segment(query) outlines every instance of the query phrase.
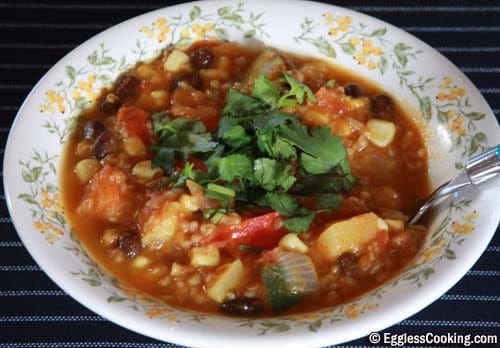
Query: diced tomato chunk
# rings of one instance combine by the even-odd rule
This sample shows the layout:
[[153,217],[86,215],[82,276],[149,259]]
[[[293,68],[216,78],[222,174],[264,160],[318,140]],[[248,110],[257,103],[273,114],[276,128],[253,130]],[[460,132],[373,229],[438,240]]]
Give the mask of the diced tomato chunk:
[[375,238],[376,242],[380,245],[378,246],[384,247],[386,246],[389,240],[389,232],[386,230],[382,230],[378,232]]
[[316,103],[311,104],[311,109],[321,112],[327,115],[332,118],[336,118],[340,115],[348,113],[351,108],[348,97],[347,98],[341,88],[334,88],[322,87],[317,91],[315,95],[317,100]]
[[198,119],[202,122],[209,131],[213,131],[217,129],[219,120],[219,113],[217,110],[215,102],[209,98],[207,94],[193,88],[177,88],[174,92],[172,100],[172,106],[169,113],[176,117],[180,117]]
[[219,120],[220,118],[218,112],[214,107],[208,106],[200,106],[196,107],[175,105],[171,107],[170,112],[173,116],[177,117],[186,118],[197,119],[201,121],[210,132],[217,130]]
[[138,137],[146,143],[144,144],[149,144],[151,140],[150,132],[148,128],[148,123],[150,123],[148,113],[141,109],[134,106],[124,106],[119,109],[117,118],[118,128],[121,133],[123,137],[133,136]]
[[86,215],[117,223],[126,224],[130,222],[133,216],[134,207],[134,203],[132,188],[127,182],[127,174],[118,169],[106,165],[98,172],[94,176],[85,188],[83,198],[78,207],[77,212],[82,215]]

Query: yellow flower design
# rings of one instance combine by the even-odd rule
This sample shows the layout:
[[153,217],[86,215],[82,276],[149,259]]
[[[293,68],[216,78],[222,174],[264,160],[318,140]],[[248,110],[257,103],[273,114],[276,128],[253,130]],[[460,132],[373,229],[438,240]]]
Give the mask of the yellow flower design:
[[376,309],[377,305],[371,303],[367,303],[363,305],[363,309],[369,310],[373,310]]
[[56,235],[50,234],[45,237],[45,240],[51,244],[53,244],[58,240],[58,236]]
[[328,32],[330,34],[328,35],[335,36],[338,34],[338,29],[336,28],[332,28],[334,27],[330,28]]
[[[329,13],[325,13],[324,15],[326,24],[330,26],[328,33],[332,36],[335,36],[340,33],[343,33],[349,30],[350,26],[352,23],[352,18],[348,16],[340,17],[336,18],[334,22],[333,14]],[[335,26],[334,24],[335,21]]]
[[452,121],[450,125],[450,129],[451,131],[456,133],[461,136],[465,135],[466,131],[465,127],[462,126],[464,120],[463,117],[459,116]]
[[[372,40],[368,39],[364,39],[362,42],[361,47],[354,53],[353,58],[357,61],[359,65],[367,65],[368,69],[372,70],[376,69],[377,65],[375,60],[368,58],[371,56],[379,56],[383,54],[382,47],[375,47]],[[353,38],[350,40],[350,44],[355,47],[360,43],[359,38]]]
[[64,103],[64,99],[62,95],[54,90],[53,89],[46,91],[46,104],[44,104],[40,105],[40,111],[43,112],[50,112],[52,113],[56,111],[56,110],[62,113],[66,112],[66,107]]
[[359,317],[360,313],[359,305],[354,303],[349,305],[345,308],[345,311],[347,318],[352,319]]
[[456,233],[469,234],[474,230],[474,225],[470,223],[466,222],[467,223],[461,223],[454,221],[451,225],[452,231]]
[[34,223],[33,221],[33,226],[42,233],[45,233],[46,235],[45,239],[50,243],[52,244],[56,241],[58,240],[59,236],[63,235],[63,231],[59,228],[52,224],[48,222],[39,221],[35,221]]
[[194,40],[196,41],[201,40],[207,38],[209,33],[214,30],[214,24],[212,23],[207,23],[203,25],[202,25],[198,23],[194,23],[191,27],[192,32],[195,34]]
[[180,36],[183,38],[189,38],[190,36],[190,32],[188,28],[183,28],[182,30],[181,28]]
[[372,49],[371,53],[374,55],[380,56],[382,53],[382,51],[381,47],[376,47]]
[[342,32],[346,32],[349,28],[349,27],[352,23],[352,18],[348,16],[344,16],[346,17],[341,17],[336,20],[337,23],[340,31]]
[[324,13],[323,16],[325,18],[325,22],[328,26],[329,25],[333,24],[334,18],[332,13],[330,12],[326,12],[328,13]]
[[79,91],[78,90],[74,90],[72,93],[72,98],[75,100],[79,100],[77,99],[81,98],[81,95]]
[[479,215],[477,212],[477,211],[474,210],[473,212],[464,216],[464,219],[469,222],[471,222],[476,219]]
[[473,211],[472,213],[468,214],[463,217],[464,222],[453,221],[451,225],[451,230],[456,233],[464,234],[468,234],[472,233],[475,229],[474,224],[473,224],[475,219],[479,216],[477,212],[478,211]]
[[49,208],[53,206],[53,202],[51,200],[45,199],[46,200],[42,200],[41,203],[42,207],[47,208]]
[[466,94],[464,89],[457,86],[455,86],[451,85],[452,81],[450,77],[444,77],[443,80],[439,86],[440,91],[436,97],[437,101],[452,101],[458,98],[464,97]]
[[356,51],[353,57],[360,65],[365,65],[366,63],[366,57],[363,53],[362,51]]
[[33,225],[37,230],[42,231],[45,229],[45,223],[43,223],[39,221],[35,221],[33,224]]
[[150,318],[157,318],[162,316],[166,314],[169,311],[166,311],[166,308],[160,307],[154,307],[150,309],[144,314]]
[[150,38],[154,38],[159,42],[161,43],[166,41],[168,33],[170,32],[170,27],[168,23],[168,20],[164,17],[160,17],[150,26],[152,27],[144,26],[140,29],[146,36]]
[[88,100],[90,102],[94,101],[97,97],[98,95],[96,91],[95,90],[94,85],[96,81],[96,76],[94,75],[90,75],[84,80],[79,80],[76,85],[76,89],[72,91],[72,98],[76,100],[82,96],[82,93]]
[[355,47],[361,42],[360,38],[356,36],[355,36],[351,38],[350,37],[349,42],[350,44]]
[[217,40],[217,37],[215,35],[211,35],[214,31],[215,27],[214,23],[209,22],[204,24],[199,23],[195,23],[190,26],[180,29],[180,38],[186,39],[190,38],[194,41],[205,40]]
[[447,89],[451,82],[452,82],[451,78],[447,77],[445,77],[442,82],[439,87],[442,90]]
[[424,262],[429,262],[433,257],[441,252],[442,248],[440,247],[435,247],[433,248],[429,248],[426,250],[424,252],[421,257]]
[[446,112],[446,116],[448,120],[450,120],[456,117],[457,117],[457,115],[455,111],[454,110],[450,110]]

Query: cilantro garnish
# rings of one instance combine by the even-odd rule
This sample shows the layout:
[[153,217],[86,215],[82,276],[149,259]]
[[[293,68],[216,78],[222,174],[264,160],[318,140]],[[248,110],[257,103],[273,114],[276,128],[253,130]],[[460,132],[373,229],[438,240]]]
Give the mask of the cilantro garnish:
[[[272,82],[264,74],[255,79],[251,96],[231,88],[226,97],[226,104],[222,111],[218,131],[209,134],[201,121],[181,118],[170,119],[165,112],[153,115],[155,132],[158,137],[158,143],[153,149],[156,153],[152,164],[164,169],[170,176],[161,186],[182,187],[188,179],[203,185],[206,197],[220,201],[221,208],[211,209],[204,214],[213,221],[218,221],[223,213],[252,206],[264,206],[276,211],[284,218],[284,227],[295,233],[306,231],[318,212],[338,209],[342,201],[341,193],[348,191],[356,182],[350,171],[346,151],[340,137],[332,134],[327,126],[309,128],[300,123],[296,115],[282,111],[281,108],[317,101],[308,86],[285,73],[279,81]],[[192,155],[203,161],[206,170],[194,169],[194,165],[188,161]],[[185,161],[181,173],[172,175],[177,160]],[[308,207],[301,206],[301,197],[310,197]],[[288,91],[280,94],[280,88]]]

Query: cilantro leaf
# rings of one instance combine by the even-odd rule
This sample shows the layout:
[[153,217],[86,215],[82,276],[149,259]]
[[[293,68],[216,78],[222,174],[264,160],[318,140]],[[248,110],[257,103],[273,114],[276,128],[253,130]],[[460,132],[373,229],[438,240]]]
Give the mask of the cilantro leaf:
[[273,155],[277,158],[284,159],[291,159],[293,160],[297,158],[296,150],[295,149],[289,142],[284,139],[280,137],[277,137],[272,147],[272,151]]
[[317,102],[314,94],[308,86],[300,82],[295,79],[290,75],[288,73],[284,73],[283,78],[283,82],[286,82],[290,86],[290,90],[279,99],[278,104],[279,107],[288,106],[295,106],[297,103],[302,105],[305,100],[305,96],[307,96],[308,100],[312,102]]
[[331,135],[331,131],[327,126],[315,127],[309,133],[306,127],[297,123],[291,125],[285,125],[280,127],[279,134],[290,142],[304,151],[300,159],[302,167],[310,174],[318,174],[328,172],[341,162],[347,155],[346,151],[339,135]]
[[244,178],[253,181],[254,179],[252,168],[252,160],[247,156],[243,154],[233,154],[225,157],[220,158],[218,161],[218,166],[219,178],[226,181],[231,182],[236,178]]
[[162,147],[158,149],[158,150],[152,161],[152,168],[160,167],[168,174],[172,173],[175,166],[175,151],[171,148]]
[[233,148],[239,148],[243,146],[247,145],[251,142],[252,138],[247,134],[246,135],[245,129],[241,126],[238,125],[233,127],[222,136],[222,140],[228,145]]
[[178,175],[174,176],[178,180],[173,187],[178,188],[183,187],[188,179],[196,182],[199,184],[204,184],[208,183],[212,181],[208,174],[199,170],[194,169],[194,165],[192,162],[186,161],[182,170]]
[[151,149],[157,152],[152,162],[153,167],[161,167],[170,175],[175,165],[175,156],[178,152],[185,160],[190,154],[197,153],[204,153],[212,151],[218,144],[212,140],[212,135],[208,132],[202,122],[196,120],[183,118],[169,119],[166,113],[157,113],[153,115],[153,127],[159,138],[158,144]]
[[225,194],[205,188],[204,194],[205,198],[206,198],[218,201],[223,208],[229,210],[229,207],[232,201],[232,197],[229,196]]
[[253,116],[260,115],[270,110],[270,106],[264,101],[260,99],[255,97],[249,96],[236,90],[236,89],[231,88],[226,96],[226,106],[223,108],[222,113],[223,116],[231,116],[235,117],[248,116]]
[[287,217],[294,216],[296,212],[300,209],[296,201],[292,196],[285,193],[272,192],[268,192],[264,197],[265,205],[270,207],[274,210],[278,212],[279,214]]
[[180,149],[185,153],[208,152],[214,149],[217,144],[216,142],[212,141],[212,137],[210,133],[197,134],[193,132],[188,132],[186,139],[191,146],[186,145]]
[[270,158],[259,158],[254,161],[254,174],[257,184],[268,191],[272,191],[278,188],[281,188],[287,190],[292,186],[296,179],[291,172],[292,167]]
[[280,111],[275,109],[267,113],[254,118],[253,121],[253,126],[255,129],[268,128],[274,128],[279,126],[288,122],[298,122],[298,118],[293,114]]
[[239,123],[238,119],[234,117],[224,116],[219,121],[217,133],[217,137],[218,139],[222,139],[225,133],[229,131],[234,127],[239,125]]
[[276,135],[276,130],[268,128],[261,128],[256,130],[257,145],[261,151],[272,157],[279,159],[296,159],[297,157],[296,150],[289,142],[282,138]]
[[300,216],[296,216],[285,220],[283,222],[285,228],[294,233],[298,234],[307,231],[314,218],[316,214],[316,212],[310,212],[308,213]]
[[356,181],[356,178],[349,173],[339,174],[340,173],[331,172],[333,173],[310,175],[300,178],[291,190],[292,193],[302,195],[310,195],[316,193],[341,193],[349,191]]
[[278,88],[263,74],[260,74],[254,81],[252,96],[260,99],[270,105],[275,106],[277,105],[280,98],[280,93]]
[[335,210],[339,208],[341,206],[342,202],[342,196],[338,194],[334,193],[319,193],[316,198],[316,201],[318,205],[321,209],[330,210]]

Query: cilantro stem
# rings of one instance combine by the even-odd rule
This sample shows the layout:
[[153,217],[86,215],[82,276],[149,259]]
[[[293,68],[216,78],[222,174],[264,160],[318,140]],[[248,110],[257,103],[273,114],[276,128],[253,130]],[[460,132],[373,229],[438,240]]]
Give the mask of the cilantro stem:
[[211,183],[210,182],[207,186],[207,189],[214,192],[231,197],[235,197],[235,191],[233,190],[217,184]]

